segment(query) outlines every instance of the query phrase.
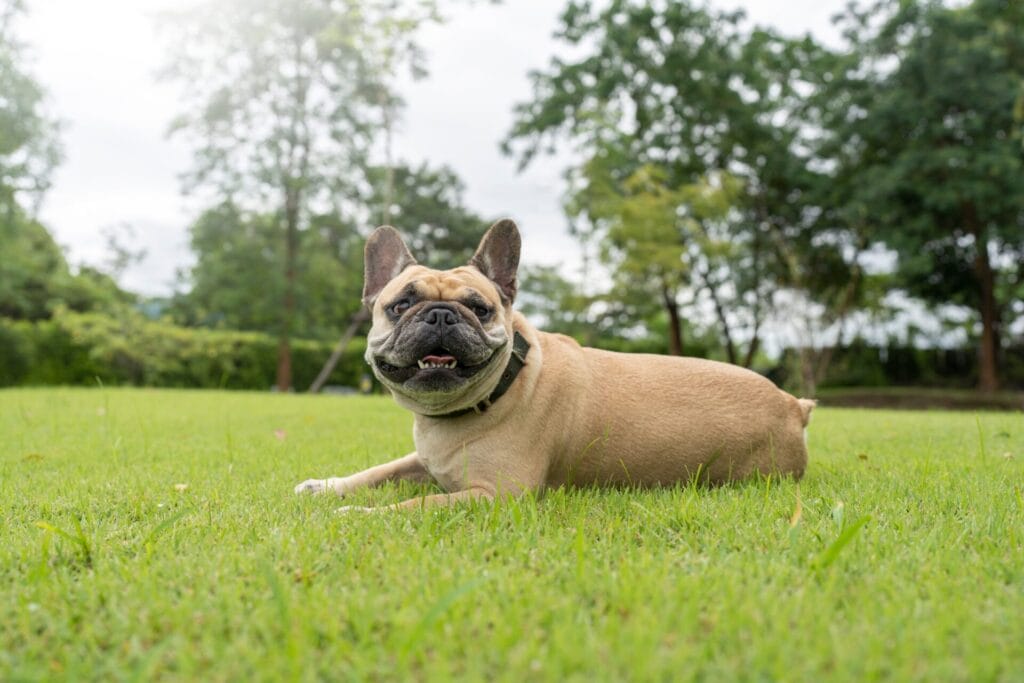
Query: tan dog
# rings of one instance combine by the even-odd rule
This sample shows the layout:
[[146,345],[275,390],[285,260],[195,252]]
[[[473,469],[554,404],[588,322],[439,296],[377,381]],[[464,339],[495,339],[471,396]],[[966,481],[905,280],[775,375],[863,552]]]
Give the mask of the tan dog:
[[413,412],[416,453],[347,477],[309,480],[295,487],[297,493],[332,490],[340,495],[393,480],[437,481],[448,493],[409,500],[391,507],[449,504],[456,501],[510,495],[565,485],[614,485],[657,486],[699,479],[713,484],[736,480],[757,473],[802,476],[807,460],[804,433],[814,402],[795,398],[756,373],[728,364],[691,358],[615,353],[582,347],[570,337],[537,331],[514,309],[521,238],[515,224],[507,220],[495,224],[484,237],[469,265],[442,272],[418,265],[397,232],[391,227],[378,228],[366,242],[364,302],[374,313],[365,359],[399,404]]

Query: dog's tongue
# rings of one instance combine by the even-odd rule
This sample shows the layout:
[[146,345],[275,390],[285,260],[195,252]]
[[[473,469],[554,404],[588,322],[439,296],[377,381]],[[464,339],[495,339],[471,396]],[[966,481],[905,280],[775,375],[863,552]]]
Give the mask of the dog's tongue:
[[446,364],[456,360],[453,356],[449,355],[429,355],[422,358],[421,360],[427,363],[442,364]]

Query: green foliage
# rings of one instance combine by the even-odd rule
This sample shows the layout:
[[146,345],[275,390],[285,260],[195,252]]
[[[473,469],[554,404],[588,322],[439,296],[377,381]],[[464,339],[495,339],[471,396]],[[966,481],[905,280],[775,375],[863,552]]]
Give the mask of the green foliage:
[[61,158],[61,149],[57,138],[58,124],[46,110],[44,90],[25,69],[25,49],[15,35],[15,23],[24,8],[21,0],[0,0],[0,223],[17,219],[19,200],[34,205],[49,186],[50,174]]
[[412,40],[414,29],[437,18],[431,1],[406,4],[352,0],[325,3],[312,0],[208,0],[164,15],[174,44],[163,74],[182,85],[182,110],[170,130],[186,138],[194,149],[195,160],[185,188],[212,193],[219,203],[230,203],[269,219],[265,226],[281,245],[279,271],[282,277],[275,325],[279,340],[278,387],[283,390],[293,384],[289,339],[298,331],[297,302],[306,292],[300,291],[297,275],[304,244],[302,237],[321,215],[340,215],[353,224],[365,218],[365,208],[358,199],[367,181],[368,158],[377,132],[388,124],[399,101],[387,82],[404,63],[416,68],[421,57]]
[[[517,119],[504,146],[526,164],[539,152],[565,144],[583,152],[585,164],[571,171],[570,214],[584,219],[578,230],[596,235],[615,264],[620,287],[641,287],[657,293],[671,318],[684,289],[707,299],[713,308],[729,360],[749,365],[757,353],[761,326],[771,309],[773,292],[786,286],[841,317],[858,289],[822,285],[828,278],[845,285],[857,260],[857,250],[843,249],[856,242],[847,225],[827,225],[828,239],[822,239],[819,202],[827,182],[814,163],[810,132],[803,115],[809,96],[820,89],[820,70],[830,64],[828,52],[809,38],[791,40],[766,29],[748,27],[741,12],[720,12],[694,2],[673,2],[659,6],[628,0],[618,0],[598,6],[588,2],[570,2],[563,16],[559,35],[579,56],[571,60],[555,57],[547,69],[533,74],[534,98],[516,107]],[[744,335],[750,342],[741,356],[739,344]],[[829,268],[816,268],[828,257]]]
[[[280,307],[285,285],[285,246],[280,237],[276,217],[246,212],[230,202],[205,211],[190,228],[190,247],[197,258],[184,283],[187,289],[176,296],[172,304],[172,314],[182,324],[273,333],[279,329]],[[301,232],[295,267],[295,329],[308,338],[331,338],[344,326],[360,305],[362,242],[354,228],[331,216],[315,216],[308,230]]]
[[[1017,414],[817,409],[810,431],[810,465],[802,482],[772,479],[709,489],[688,486],[659,490],[552,490],[540,498],[382,515],[339,516],[334,496],[296,498],[291,487],[308,476],[345,475],[412,450],[410,417],[388,398],[96,389],[0,391],[0,433],[5,436],[0,487],[0,671],[15,681],[167,680],[240,681],[282,680],[739,681],[1015,681],[1024,655],[1024,567],[1019,560],[1024,544],[1024,423]],[[345,504],[383,504],[437,489],[401,483],[355,494]]]
[[24,216],[20,209],[15,208],[6,217],[0,214],[0,242],[3,246],[3,255],[0,259],[0,316],[15,319],[40,320],[50,317],[57,308],[64,306],[74,311],[115,310],[134,302],[134,297],[120,289],[109,275],[90,267],[82,267],[74,276],[70,271],[62,251],[44,226]]
[[3,255],[0,259],[0,315],[13,318],[38,319],[49,316],[54,300],[58,299],[62,290],[68,285],[70,274],[62,252],[49,233],[42,225],[23,216],[22,212],[16,209],[5,216],[0,215],[0,242],[3,246]]
[[369,202],[374,218],[381,216],[383,220],[399,229],[414,256],[433,267],[441,269],[467,264],[489,222],[465,207],[463,196],[465,186],[453,170],[445,166],[433,169],[424,163],[417,167],[401,164],[389,168],[375,167],[369,172],[373,190]]
[[[517,309],[537,324],[543,331],[565,334],[581,340],[588,336],[593,337],[596,330],[594,322],[589,319],[588,310],[593,302],[581,294],[578,285],[568,280],[562,275],[558,266],[532,266],[526,265],[521,267],[519,275],[520,282],[516,305]],[[593,339],[587,339],[587,343],[592,343]]]
[[[606,295],[588,296],[581,293],[579,285],[565,278],[557,266],[527,266],[520,268],[520,285],[516,307],[542,330],[571,336],[583,345],[609,350],[636,353],[666,353],[667,328],[670,323],[666,315],[651,314],[649,297],[645,294],[635,296],[615,297]],[[687,356],[710,357],[716,347],[716,342],[690,328],[684,351]],[[635,321],[644,319],[645,325],[639,326]]]
[[96,382],[95,378],[104,373],[104,369],[91,355],[88,347],[78,342],[67,329],[54,319],[32,322],[0,319],[0,385],[13,386],[25,384],[34,385],[84,385]]
[[25,49],[15,36],[15,23],[25,9],[21,0],[0,0],[0,318],[44,320],[63,305],[75,311],[112,310],[131,303],[134,298],[119,288],[108,275],[96,269],[84,267],[73,275],[61,249],[45,227],[33,218],[33,211],[49,186],[51,173],[61,158],[57,121],[47,112],[45,91],[24,68]]
[[[280,238],[277,216],[246,211],[230,201],[205,211],[190,228],[190,246],[197,260],[183,280],[183,291],[176,295],[170,308],[176,321],[184,325],[272,332],[279,330],[280,306],[285,287],[285,244]],[[461,182],[450,168],[432,169],[425,165],[414,168],[401,164],[390,170],[378,167],[370,169],[371,190],[366,201],[374,216],[379,215],[381,205],[390,200],[390,220],[400,229],[414,253],[427,264],[441,268],[464,264],[470,259],[487,222],[464,207]],[[335,214],[312,215],[308,228],[299,233],[295,265],[295,327],[305,338],[333,339],[359,309],[362,286],[363,231]]]
[[996,386],[1001,330],[1012,314],[1011,303],[1024,297],[1024,154],[1019,113],[1024,87],[1024,5],[1000,0],[977,0],[955,8],[933,0],[909,3],[892,0],[874,4],[868,9],[855,7],[845,17],[846,34],[853,46],[832,72],[834,82],[824,91],[836,111],[827,124],[838,175],[851,179],[840,204],[847,213],[865,213],[873,238],[882,240],[900,253],[899,270],[902,287],[930,302],[962,304],[975,310],[981,322],[982,385],[992,390]]
[[[185,328],[144,318],[135,313],[115,316],[95,313],[81,314],[60,310],[51,320],[32,322],[0,319],[0,385],[93,385],[98,382],[108,385],[251,389],[264,390],[272,384],[277,360],[275,338],[259,333]],[[293,344],[293,363],[297,386],[307,386],[319,371],[331,350],[331,344],[307,340],[296,340]],[[356,386],[364,370],[361,342],[352,342],[329,380],[329,384]]]
[[385,20],[372,12],[370,4],[359,0],[327,3],[303,1],[234,0],[205,2],[164,14],[161,20],[171,46],[163,76],[176,82],[183,90],[182,107],[170,130],[188,139],[196,149],[196,160],[187,186],[212,190],[220,197],[248,201],[255,212],[268,209],[292,210],[282,204],[289,198],[299,201],[296,209],[305,214],[316,200],[332,205],[341,197],[351,195],[362,171],[372,137],[378,93],[389,96],[370,60],[380,46],[372,41],[379,37],[373,22]]
[[[904,255],[901,265],[908,286],[915,293],[934,301],[979,304],[978,286],[965,286],[972,278],[973,246],[964,243],[975,237],[988,240],[990,252],[1010,257],[1015,270],[1024,247],[1024,187],[1018,180],[1024,173],[1024,149],[1013,141],[1019,137],[1014,111],[1024,80],[1024,8],[1019,3],[977,0],[964,7],[950,9],[937,2],[900,3],[884,1],[865,19],[882,23],[875,33],[858,32],[855,57],[862,61],[861,81],[845,81],[836,86],[862,96],[848,103],[864,109],[835,134],[860,139],[861,183],[850,200],[871,203],[879,230],[893,227],[881,236]],[[973,236],[967,209],[972,204],[983,234]],[[858,27],[850,17],[850,32]]]
[[588,183],[573,199],[592,221],[607,225],[604,253],[605,260],[614,263],[621,274],[630,281],[651,281],[676,287],[685,281],[689,264],[685,254],[687,241],[681,233],[679,215],[684,193],[666,186],[666,174],[662,168],[647,164],[632,172],[619,183],[615,182],[613,172],[604,162],[606,158],[602,156],[587,165],[584,172]]
[[[750,339],[745,364],[757,350],[760,328],[782,289],[795,304],[785,314],[805,338],[801,357],[803,384],[811,393],[831,358],[822,348],[827,331],[841,329],[855,307],[877,305],[876,283],[862,270],[863,253],[880,241],[900,252],[900,287],[931,302],[975,307],[982,322],[980,384],[995,388],[1001,331],[1019,312],[1024,293],[1024,113],[1024,5],[1000,0],[979,0],[956,7],[934,0],[888,0],[850,7],[842,19],[849,45],[838,51],[747,24],[742,12],[724,12],[690,1],[654,5],[636,0],[614,0],[608,3],[570,2],[562,16],[559,37],[572,50],[533,75],[533,99],[520,105],[504,147],[526,165],[538,154],[564,145],[581,154],[584,163],[570,170],[570,211],[582,236],[598,240],[615,270],[621,300],[623,286],[660,293],[670,317],[686,289],[714,308],[727,358],[738,363],[737,338]],[[737,189],[718,216],[704,221],[682,188],[698,188],[725,170]]]

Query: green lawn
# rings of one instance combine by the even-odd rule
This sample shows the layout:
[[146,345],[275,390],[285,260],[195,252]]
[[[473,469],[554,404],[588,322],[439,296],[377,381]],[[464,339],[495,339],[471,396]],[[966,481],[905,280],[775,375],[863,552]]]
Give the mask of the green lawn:
[[[0,680],[388,680],[465,678],[513,680],[1024,680],[1024,420],[1020,413],[895,412],[819,409],[810,429],[811,463],[804,481],[758,481],[710,490],[690,487],[650,492],[590,490],[548,492],[543,498],[446,510],[338,516],[336,497],[295,497],[291,487],[305,478],[347,473],[411,450],[411,417],[383,398],[280,396],[238,393],[92,389],[0,391]],[[353,497],[355,504],[391,502],[427,489],[402,484]]]

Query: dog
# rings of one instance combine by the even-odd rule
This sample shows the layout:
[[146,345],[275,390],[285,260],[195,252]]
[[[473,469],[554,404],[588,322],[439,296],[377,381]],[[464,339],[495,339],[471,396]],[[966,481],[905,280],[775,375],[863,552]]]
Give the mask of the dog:
[[698,481],[713,485],[761,474],[801,477],[807,464],[805,433],[815,401],[795,398],[755,372],[728,364],[695,358],[617,353],[583,347],[570,337],[538,331],[514,308],[522,237],[513,221],[501,220],[488,229],[468,265],[440,271],[418,264],[395,229],[385,225],[372,232],[365,247],[364,304],[373,312],[365,359],[378,379],[400,405],[414,413],[415,453],[349,476],[307,480],[295,487],[296,494],[332,491],[341,496],[398,479],[438,483],[447,493],[417,498],[379,508],[341,508],[372,510],[448,505],[462,501],[520,495],[552,487],[597,485],[651,487]]

